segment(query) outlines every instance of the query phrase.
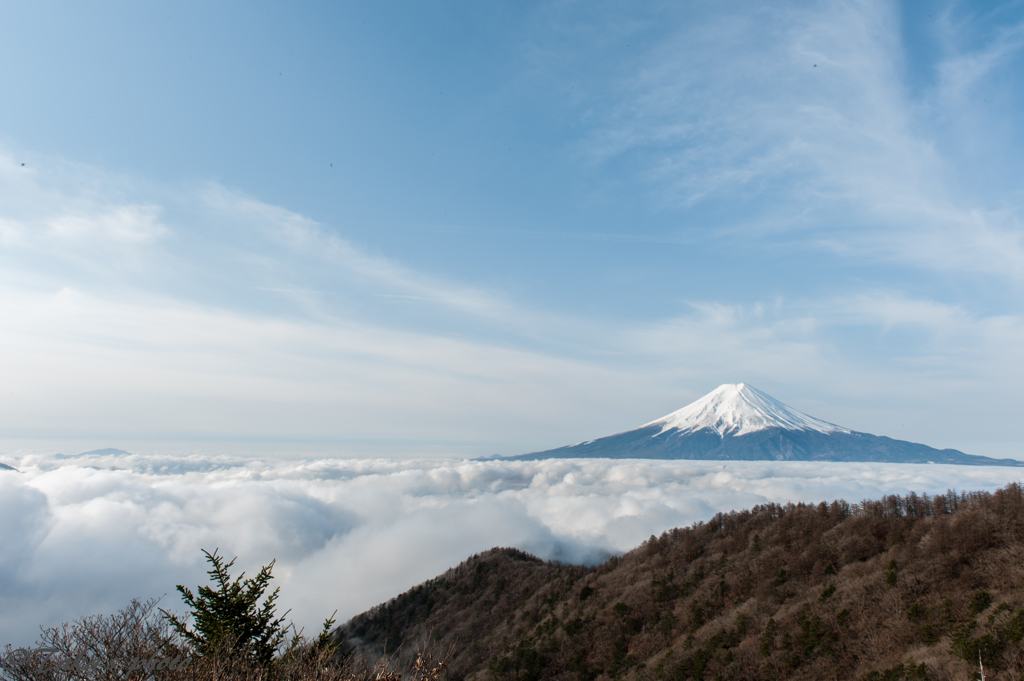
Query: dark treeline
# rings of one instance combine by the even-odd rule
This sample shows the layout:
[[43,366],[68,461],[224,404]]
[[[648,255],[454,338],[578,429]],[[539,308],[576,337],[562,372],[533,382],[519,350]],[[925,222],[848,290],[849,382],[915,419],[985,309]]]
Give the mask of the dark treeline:
[[1017,483],[996,491],[896,496],[858,503],[768,504],[714,516],[708,521],[653,536],[636,549],[594,568],[556,565],[512,549],[490,550],[356,618],[336,632],[336,639],[371,655],[403,645],[454,648],[448,667],[453,678],[510,681],[629,679],[639,681],[684,681],[688,679],[919,679],[971,678],[983,662],[987,679],[1020,679],[1024,668],[1024,489]]

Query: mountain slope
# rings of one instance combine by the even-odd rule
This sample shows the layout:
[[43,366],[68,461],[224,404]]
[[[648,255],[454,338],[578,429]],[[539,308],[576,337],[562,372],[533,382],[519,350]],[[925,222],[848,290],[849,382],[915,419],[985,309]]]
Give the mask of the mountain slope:
[[524,460],[554,458],[632,458],[722,460],[861,461],[874,462],[1024,466],[1024,462],[969,455],[954,449],[939,450],[925,445],[854,431],[815,418],[797,411],[749,385],[741,383],[723,385],[699,400],[673,413],[629,431],[569,446],[507,458]]
[[768,505],[722,515],[689,528],[673,530],[593,569],[547,563],[512,549],[492,549],[348,622],[333,633],[336,640],[372,656],[384,648],[412,651],[422,644],[441,652],[453,647],[449,678],[459,681],[683,681],[690,679],[922,679],[971,678],[980,650],[989,678],[1020,678],[1024,667],[1024,489],[1016,483],[994,493],[949,493],[932,498],[912,494],[859,504]]

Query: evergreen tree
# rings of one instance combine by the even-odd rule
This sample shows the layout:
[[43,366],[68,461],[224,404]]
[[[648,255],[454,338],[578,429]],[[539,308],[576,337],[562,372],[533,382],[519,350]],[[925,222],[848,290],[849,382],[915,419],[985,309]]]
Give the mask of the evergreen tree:
[[233,580],[229,572],[236,559],[226,562],[215,551],[211,554],[204,548],[203,552],[212,567],[208,572],[215,587],[199,586],[197,595],[183,585],[176,585],[190,611],[195,628],[189,629],[185,621],[175,615],[162,610],[169,623],[182,638],[192,644],[198,654],[205,657],[226,653],[243,655],[262,665],[269,665],[286,636],[285,617],[275,618],[275,610],[279,587],[263,598],[271,580],[274,561],[263,567],[254,578],[245,579],[243,573]]

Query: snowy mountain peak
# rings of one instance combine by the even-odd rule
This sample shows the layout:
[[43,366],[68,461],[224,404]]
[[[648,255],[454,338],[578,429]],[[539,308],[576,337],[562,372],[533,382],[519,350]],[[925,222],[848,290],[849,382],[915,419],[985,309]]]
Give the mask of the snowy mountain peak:
[[812,417],[795,410],[747,384],[723,384],[707,395],[675,412],[644,425],[643,427],[662,426],[661,432],[676,430],[683,433],[707,429],[714,430],[721,436],[738,436],[771,428],[780,428],[788,430],[816,431],[823,433],[848,433],[852,431]]
[[926,464],[935,463],[964,465],[1024,466],[1024,461],[973,456],[953,449],[937,449],[925,445],[849,430],[799,412],[746,384],[726,384],[678,411],[640,427],[572,445],[511,457],[517,460],[572,458],[749,461],[852,461]]

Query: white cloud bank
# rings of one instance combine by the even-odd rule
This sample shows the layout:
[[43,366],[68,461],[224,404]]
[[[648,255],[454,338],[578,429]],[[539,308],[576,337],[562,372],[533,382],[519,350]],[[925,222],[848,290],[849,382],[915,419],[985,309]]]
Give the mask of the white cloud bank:
[[299,625],[313,631],[336,607],[341,621],[453,566],[470,555],[494,546],[516,546],[545,558],[594,563],[608,555],[630,549],[652,534],[767,501],[859,500],[912,490],[933,493],[951,488],[993,489],[1020,478],[1020,468],[818,463],[561,460],[530,462],[444,460],[326,459],[265,462],[211,457],[95,456],[62,461],[33,454],[16,462],[21,472],[0,472],[0,643],[30,644],[39,628],[86,615],[113,612],[134,597],[165,596],[163,607],[178,607],[175,583],[193,587],[207,581],[200,548],[240,557],[236,568],[250,573],[274,558],[282,605]]

